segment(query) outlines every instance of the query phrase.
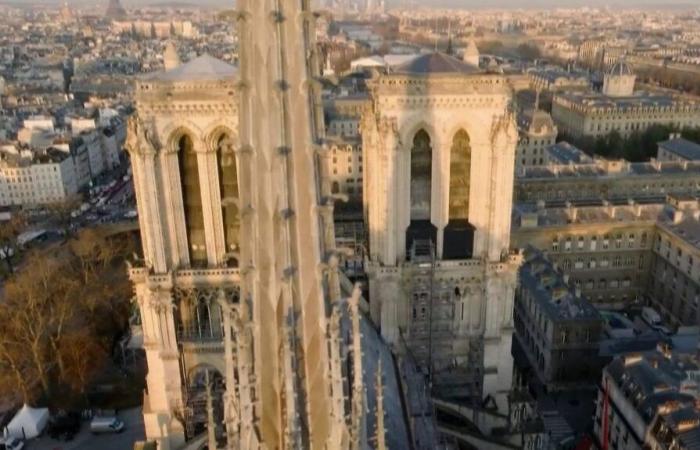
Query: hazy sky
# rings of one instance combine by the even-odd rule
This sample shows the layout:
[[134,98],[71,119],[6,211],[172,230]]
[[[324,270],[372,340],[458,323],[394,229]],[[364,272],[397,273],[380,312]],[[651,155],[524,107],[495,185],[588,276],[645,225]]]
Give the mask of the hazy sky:
[[[482,0],[387,0],[390,5],[414,4],[427,6],[432,5],[444,7],[483,8],[539,8],[593,6],[599,7],[608,6],[613,8],[638,6],[666,8],[677,7],[700,7],[700,0],[490,0],[486,1]],[[235,0],[121,0],[125,7],[163,3],[177,2],[201,5],[224,6],[235,6]],[[0,4],[4,3],[25,4],[29,3],[60,4],[64,0],[0,0]],[[69,5],[88,5],[93,6],[102,4],[106,5],[108,0],[68,0]]]

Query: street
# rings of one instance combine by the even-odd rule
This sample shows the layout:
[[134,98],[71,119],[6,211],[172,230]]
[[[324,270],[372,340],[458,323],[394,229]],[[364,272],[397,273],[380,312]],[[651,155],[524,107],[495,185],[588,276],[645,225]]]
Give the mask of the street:
[[142,412],[142,408],[135,408],[122,411],[117,415],[125,424],[125,429],[122,433],[116,434],[106,434],[94,435],[90,433],[88,421],[83,422],[80,433],[70,442],[59,441],[52,439],[46,434],[35,440],[29,441],[25,448],[32,450],[92,450],[96,449],[105,450],[128,450],[132,449],[135,442],[145,439],[145,435]]

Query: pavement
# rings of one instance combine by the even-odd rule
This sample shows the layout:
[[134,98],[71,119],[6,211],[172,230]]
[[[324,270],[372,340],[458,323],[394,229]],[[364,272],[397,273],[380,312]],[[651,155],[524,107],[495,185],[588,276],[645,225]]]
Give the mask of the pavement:
[[132,409],[119,411],[118,417],[125,422],[125,429],[122,433],[116,434],[104,434],[94,435],[90,433],[89,426],[89,422],[83,422],[80,433],[71,441],[67,442],[51,439],[48,435],[44,435],[35,440],[29,441],[25,447],[28,450],[129,450],[133,449],[134,443],[145,439],[145,432],[141,407]]

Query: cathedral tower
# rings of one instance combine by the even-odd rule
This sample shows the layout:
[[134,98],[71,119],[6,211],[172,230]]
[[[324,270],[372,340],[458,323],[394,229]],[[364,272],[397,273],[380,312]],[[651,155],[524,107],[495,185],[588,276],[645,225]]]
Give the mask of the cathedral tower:
[[520,256],[509,252],[514,160],[517,132],[511,109],[511,92],[503,76],[482,73],[476,66],[439,52],[421,56],[369,82],[371,102],[364,114],[362,123],[365,206],[365,218],[369,231],[369,289],[373,320],[381,326],[381,334],[400,352],[409,353],[430,375],[435,393],[441,397],[471,398],[480,404],[488,398],[496,401],[500,410],[505,411],[512,370],[511,346],[513,301]]

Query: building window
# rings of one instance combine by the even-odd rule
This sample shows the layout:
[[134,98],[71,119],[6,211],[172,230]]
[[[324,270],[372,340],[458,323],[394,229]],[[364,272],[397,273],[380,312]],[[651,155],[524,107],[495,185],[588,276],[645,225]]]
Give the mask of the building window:
[[178,153],[183,202],[190,260],[191,266],[205,266],[208,260],[207,255],[203,213],[197,157],[192,140],[189,136],[183,135],[178,142]]
[[554,237],[552,243],[552,251],[554,252],[558,252],[559,250],[559,242],[558,237]]
[[468,220],[469,214],[469,209],[471,158],[471,149],[469,136],[465,130],[459,130],[454,136],[450,154],[450,180],[449,203],[449,220]]
[[230,256],[225,258],[228,264],[232,266],[238,266],[238,261],[232,256],[239,251],[240,234],[239,195],[236,155],[235,155],[233,143],[227,135],[222,135],[218,143],[217,153],[222,214],[224,229],[224,236],[226,248],[225,252]]
[[410,217],[412,221],[425,220],[430,220],[431,204],[432,153],[431,142],[428,133],[424,130],[420,130],[415,134],[411,152],[410,175]]

